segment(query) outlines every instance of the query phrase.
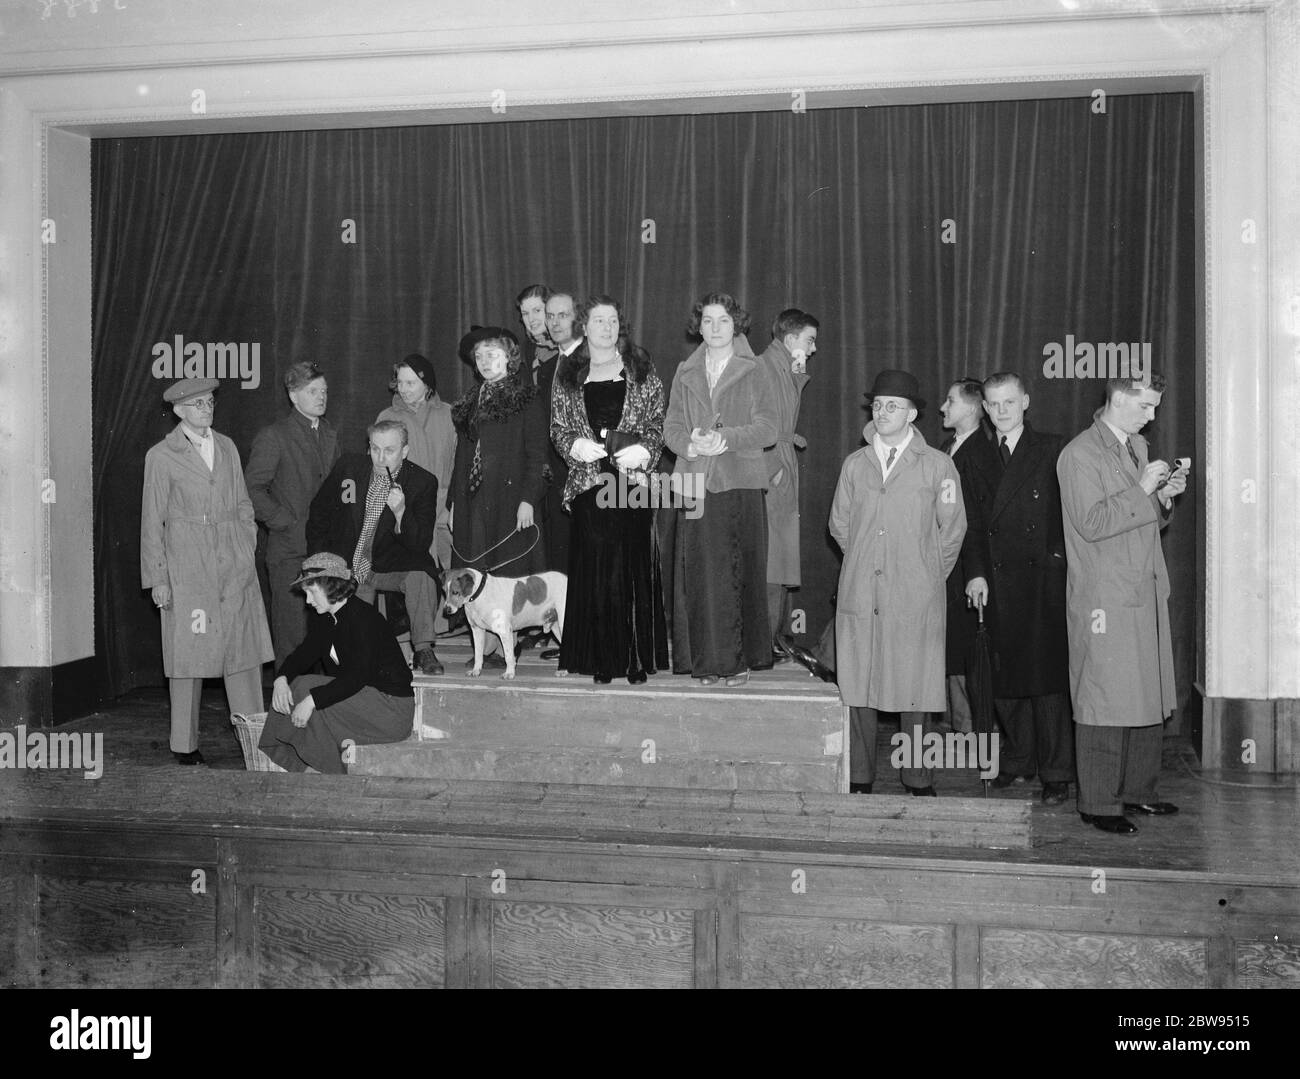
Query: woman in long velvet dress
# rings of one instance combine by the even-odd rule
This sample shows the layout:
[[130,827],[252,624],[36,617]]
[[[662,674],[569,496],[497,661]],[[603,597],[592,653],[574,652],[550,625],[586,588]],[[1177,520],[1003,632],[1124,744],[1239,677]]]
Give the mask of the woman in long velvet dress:
[[695,304],[689,330],[703,341],[675,373],[664,428],[665,443],[677,456],[674,478],[685,494],[699,498],[696,506],[678,510],[674,572],[673,667],[676,673],[690,673],[706,686],[724,678],[728,687],[746,684],[750,670],[771,668],[772,658],[766,599],[766,525],[764,495],[768,480],[763,450],[777,439],[774,387],[743,336],[750,318],[729,293],[709,293]]
[[514,578],[547,570],[545,544],[534,520],[543,492],[542,468],[547,451],[548,419],[546,404],[537,397],[530,378],[522,370],[519,344],[511,332],[496,326],[474,330],[461,341],[460,355],[475,366],[480,381],[451,406],[458,439],[448,501],[454,545],[452,564]]
[[591,674],[598,685],[623,676],[636,685],[669,664],[654,515],[648,483],[663,446],[664,388],[647,354],[628,340],[630,329],[620,304],[607,295],[591,297],[577,309],[577,322],[586,342],[557,370],[552,391],[551,438],[570,467],[562,501],[572,515],[565,622],[559,668],[574,673]]

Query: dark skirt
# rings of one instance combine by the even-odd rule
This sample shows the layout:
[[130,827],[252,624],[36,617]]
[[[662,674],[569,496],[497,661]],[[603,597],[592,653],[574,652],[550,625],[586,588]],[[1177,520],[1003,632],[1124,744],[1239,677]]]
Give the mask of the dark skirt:
[[698,676],[728,677],[749,670],[766,669],[772,667],[772,645],[766,591],[767,533],[763,491],[743,489],[707,494],[699,504],[703,511],[692,519],[685,510],[677,510],[674,580],[673,671]]
[[[315,709],[304,728],[295,727],[288,715],[273,710],[268,713],[259,746],[273,761],[290,772],[302,772],[309,766],[320,772],[341,774],[348,771],[341,758],[342,744],[347,738],[359,745],[400,742],[412,733],[414,714],[414,697],[393,696],[367,685],[355,694],[328,707]],[[293,701],[297,704],[319,686],[332,682],[334,678],[318,675],[301,675],[292,682]]]
[[571,504],[567,599],[559,669],[611,678],[655,673],[668,667],[668,649],[653,509],[597,505],[600,486],[578,495]]

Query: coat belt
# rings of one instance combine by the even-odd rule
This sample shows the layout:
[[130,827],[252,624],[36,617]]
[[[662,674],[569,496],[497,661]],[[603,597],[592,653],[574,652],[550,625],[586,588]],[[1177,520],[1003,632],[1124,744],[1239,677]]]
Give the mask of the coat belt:
[[196,516],[174,515],[167,517],[168,521],[202,524],[215,524],[231,522],[238,522],[240,518],[238,513],[229,511],[221,514],[207,514]]

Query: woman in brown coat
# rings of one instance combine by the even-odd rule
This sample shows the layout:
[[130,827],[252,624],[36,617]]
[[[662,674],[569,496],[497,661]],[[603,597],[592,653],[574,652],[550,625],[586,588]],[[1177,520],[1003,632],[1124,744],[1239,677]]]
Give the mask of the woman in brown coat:
[[772,667],[766,593],[767,534],[763,499],[768,479],[763,449],[776,441],[774,387],[743,336],[750,317],[728,293],[709,293],[695,305],[689,329],[703,341],[675,373],[664,428],[665,442],[678,457],[673,480],[699,503],[678,513],[674,575],[673,664],[676,673],[690,673],[707,686],[724,677],[728,686],[744,685],[750,670]]

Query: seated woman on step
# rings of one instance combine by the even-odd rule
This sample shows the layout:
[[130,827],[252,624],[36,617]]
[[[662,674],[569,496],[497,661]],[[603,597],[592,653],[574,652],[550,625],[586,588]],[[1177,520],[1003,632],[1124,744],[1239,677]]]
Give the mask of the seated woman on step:
[[[370,604],[350,599],[358,586],[346,561],[337,555],[324,553],[309,556],[293,586],[301,588],[315,613],[303,644],[286,658],[273,684],[272,703],[259,745],[272,760],[290,772],[346,773],[340,752],[345,739],[360,745],[401,741],[410,734],[415,716],[411,672],[385,618]],[[306,674],[318,660],[322,662],[327,675]]]

